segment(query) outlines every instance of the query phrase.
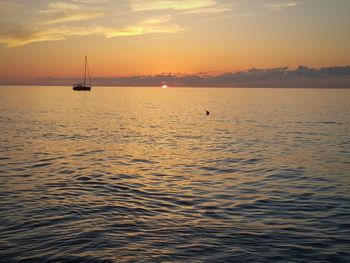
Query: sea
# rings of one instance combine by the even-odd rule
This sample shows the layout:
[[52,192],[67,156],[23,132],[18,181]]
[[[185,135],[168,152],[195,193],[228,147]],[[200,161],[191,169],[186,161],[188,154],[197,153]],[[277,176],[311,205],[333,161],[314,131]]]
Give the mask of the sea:
[[90,92],[77,92],[68,87],[0,86],[0,262],[236,262],[350,262],[350,89],[218,88],[140,88],[93,87]]

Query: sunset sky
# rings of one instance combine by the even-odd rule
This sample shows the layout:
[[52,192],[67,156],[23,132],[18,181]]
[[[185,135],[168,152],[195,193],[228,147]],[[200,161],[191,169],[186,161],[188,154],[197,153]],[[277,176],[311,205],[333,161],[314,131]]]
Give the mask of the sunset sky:
[[346,0],[180,0],[69,0],[62,1],[32,0],[0,1],[0,83],[17,79],[31,79],[43,77],[69,77],[80,76],[82,71],[84,55],[88,55],[92,74],[100,77],[121,76],[170,72],[192,73],[205,71],[214,72],[221,72],[243,70],[253,67],[262,68],[305,65],[313,67],[350,65],[350,1]]

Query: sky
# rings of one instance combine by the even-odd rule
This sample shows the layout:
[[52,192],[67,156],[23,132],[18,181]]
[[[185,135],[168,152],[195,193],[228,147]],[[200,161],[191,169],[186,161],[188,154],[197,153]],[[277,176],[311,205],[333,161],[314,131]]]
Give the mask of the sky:
[[51,77],[62,78],[81,76],[84,62],[84,55],[88,56],[92,75],[96,77],[110,77],[170,73],[193,74],[202,72],[217,74],[254,68],[297,67],[302,64],[311,67],[345,66],[350,64],[350,1],[346,0],[112,0],[10,0],[0,0],[0,84],[21,80],[29,82],[34,79]]

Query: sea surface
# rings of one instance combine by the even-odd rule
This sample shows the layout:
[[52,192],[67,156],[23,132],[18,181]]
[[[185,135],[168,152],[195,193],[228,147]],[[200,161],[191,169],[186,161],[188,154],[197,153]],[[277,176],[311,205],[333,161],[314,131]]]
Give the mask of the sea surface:
[[350,90],[322,89],[206,88],[121,88],[93,87],[92,92],[75,92],[69,87],[20,87],[0,86],[0,262],[350,262]]

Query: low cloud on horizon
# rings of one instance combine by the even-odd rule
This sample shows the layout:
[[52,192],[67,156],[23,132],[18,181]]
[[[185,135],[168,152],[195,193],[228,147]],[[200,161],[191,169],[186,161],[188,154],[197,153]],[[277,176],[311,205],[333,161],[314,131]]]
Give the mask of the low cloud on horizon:
[[[93,77],[93,86],[159,86],[164,82],[170,87],[268,87],[311,87],[350,88],[350,66],[334,66],[330,67],[314,68],[304,66],[300,66],[294,70],[287,67],[282,67],[262,69],[253,68],[245,71],[231,72],[226,72],[214,75],[210,72],[202,72],[194,74],[166,73],[151,75],[117,76],[115,77]],[[25,83],[24,81],[8,81],[0,84],[27,85],[69,85],[81,81],[81,78],[73,77],[42,77]]]

